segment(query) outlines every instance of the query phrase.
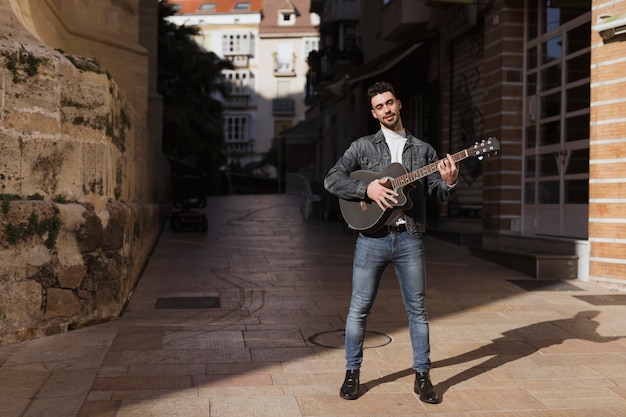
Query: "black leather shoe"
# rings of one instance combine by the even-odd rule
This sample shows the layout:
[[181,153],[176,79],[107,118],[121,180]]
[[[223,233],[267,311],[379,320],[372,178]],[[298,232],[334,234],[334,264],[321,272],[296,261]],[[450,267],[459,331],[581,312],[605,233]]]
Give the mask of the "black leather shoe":
[[340,390],[340,396],[345,399],[350,400],[355,400],[358,396],[360,370],[348,370],[346,372],[345,379],[342,386]]
[[419,395],[420,400],[423,402],[433,404],[437,404],[441,402],[441,399],[435,391],[429,377],[429,372],[416,372],[416,377],[414,387],[414,392]]

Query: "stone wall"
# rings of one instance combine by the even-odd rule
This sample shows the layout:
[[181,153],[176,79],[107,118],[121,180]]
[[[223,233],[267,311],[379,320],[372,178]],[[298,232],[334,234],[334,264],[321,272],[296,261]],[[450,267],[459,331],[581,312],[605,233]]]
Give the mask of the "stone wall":
[[158,237],[167,212],[169,169],[162,155],[160,134],[161,106],[156,90],[154,53],[150,50],[156,48],[156,0],[0,0],[0,271],[0,345],[55,333],[117,316],[125,304]]
[[96,212],[90,204],[16,200],[4,203],[0,215],[0,241],[4,242],[0,252],[0,345],[62,332],[118,316],[133,290],[147,255],[139,249],[154,241],[154,225],[161,221],[160,212],[153,205],[110,203],[106,209]]

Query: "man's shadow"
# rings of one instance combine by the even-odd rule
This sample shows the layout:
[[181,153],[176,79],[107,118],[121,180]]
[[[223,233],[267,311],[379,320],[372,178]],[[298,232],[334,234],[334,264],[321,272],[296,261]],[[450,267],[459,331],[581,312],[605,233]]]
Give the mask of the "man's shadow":
[[[582,311],[572,318],[542,322],[504,332],[501,337],[493,340],[490,344],[482,346],[472,351],[434,362],[430,368],[439,368],[451,366],[487,358],[482,362],[451,377],[444,381],[437,384],[435,388],[440,395],[444,394],[450,387],[478,376],[492,369],[497,368],[505,364],[530,355],[542,349],[562,343],[566,340],[584,340],[596,343],[605,343],[621,339],[626,336],[606,337],[598,334],[597,330],[599,323],[593,319],[598,315],[599,311]],[[381,384],[394,381],[400,378],[411,375],[415,372],[409,368],[363,384],[369,390]]]

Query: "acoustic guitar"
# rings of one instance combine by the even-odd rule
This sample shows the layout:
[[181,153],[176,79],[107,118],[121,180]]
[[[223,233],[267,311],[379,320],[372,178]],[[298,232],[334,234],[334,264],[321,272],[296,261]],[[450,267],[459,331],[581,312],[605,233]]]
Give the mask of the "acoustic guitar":
[[[383,211],[373,200],[361,200],[355,199],[351,200],[339,199],[340,209],[344,219],[351,229],[367,233],[372,233],[383,227],[394,209],[401,208],[405,210],[412,207],[412,202],[407,193],[414,187],[413,183],[426,176],[438,171],[437,162],[435,162],[408,173],[406,169],[401,163],[393,163],[380,172],[374,172],[362,170],[358,170],[351,173],[349,177],[369,183],[375,180],[385,179],[386,181],[383,185],[397,192],[397,203]],[[476,157],[481,160],[498,152],[500,145],[497,139],[492,136],[466,149],[452,155],[453,161],[458,162],[470,157]]]

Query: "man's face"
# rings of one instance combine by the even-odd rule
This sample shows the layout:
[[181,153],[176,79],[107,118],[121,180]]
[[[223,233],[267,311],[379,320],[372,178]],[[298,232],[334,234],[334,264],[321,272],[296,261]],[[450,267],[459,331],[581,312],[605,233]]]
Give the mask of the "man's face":
[[402,106],[400,101],[396,99],[392,93],[387,91],[371,98],[371,102],[372,108],[371,112],[374,118],[375,118],[385,127],[391,130],[397,130],[398,128],[402,128],[401,121],[399,113]]

